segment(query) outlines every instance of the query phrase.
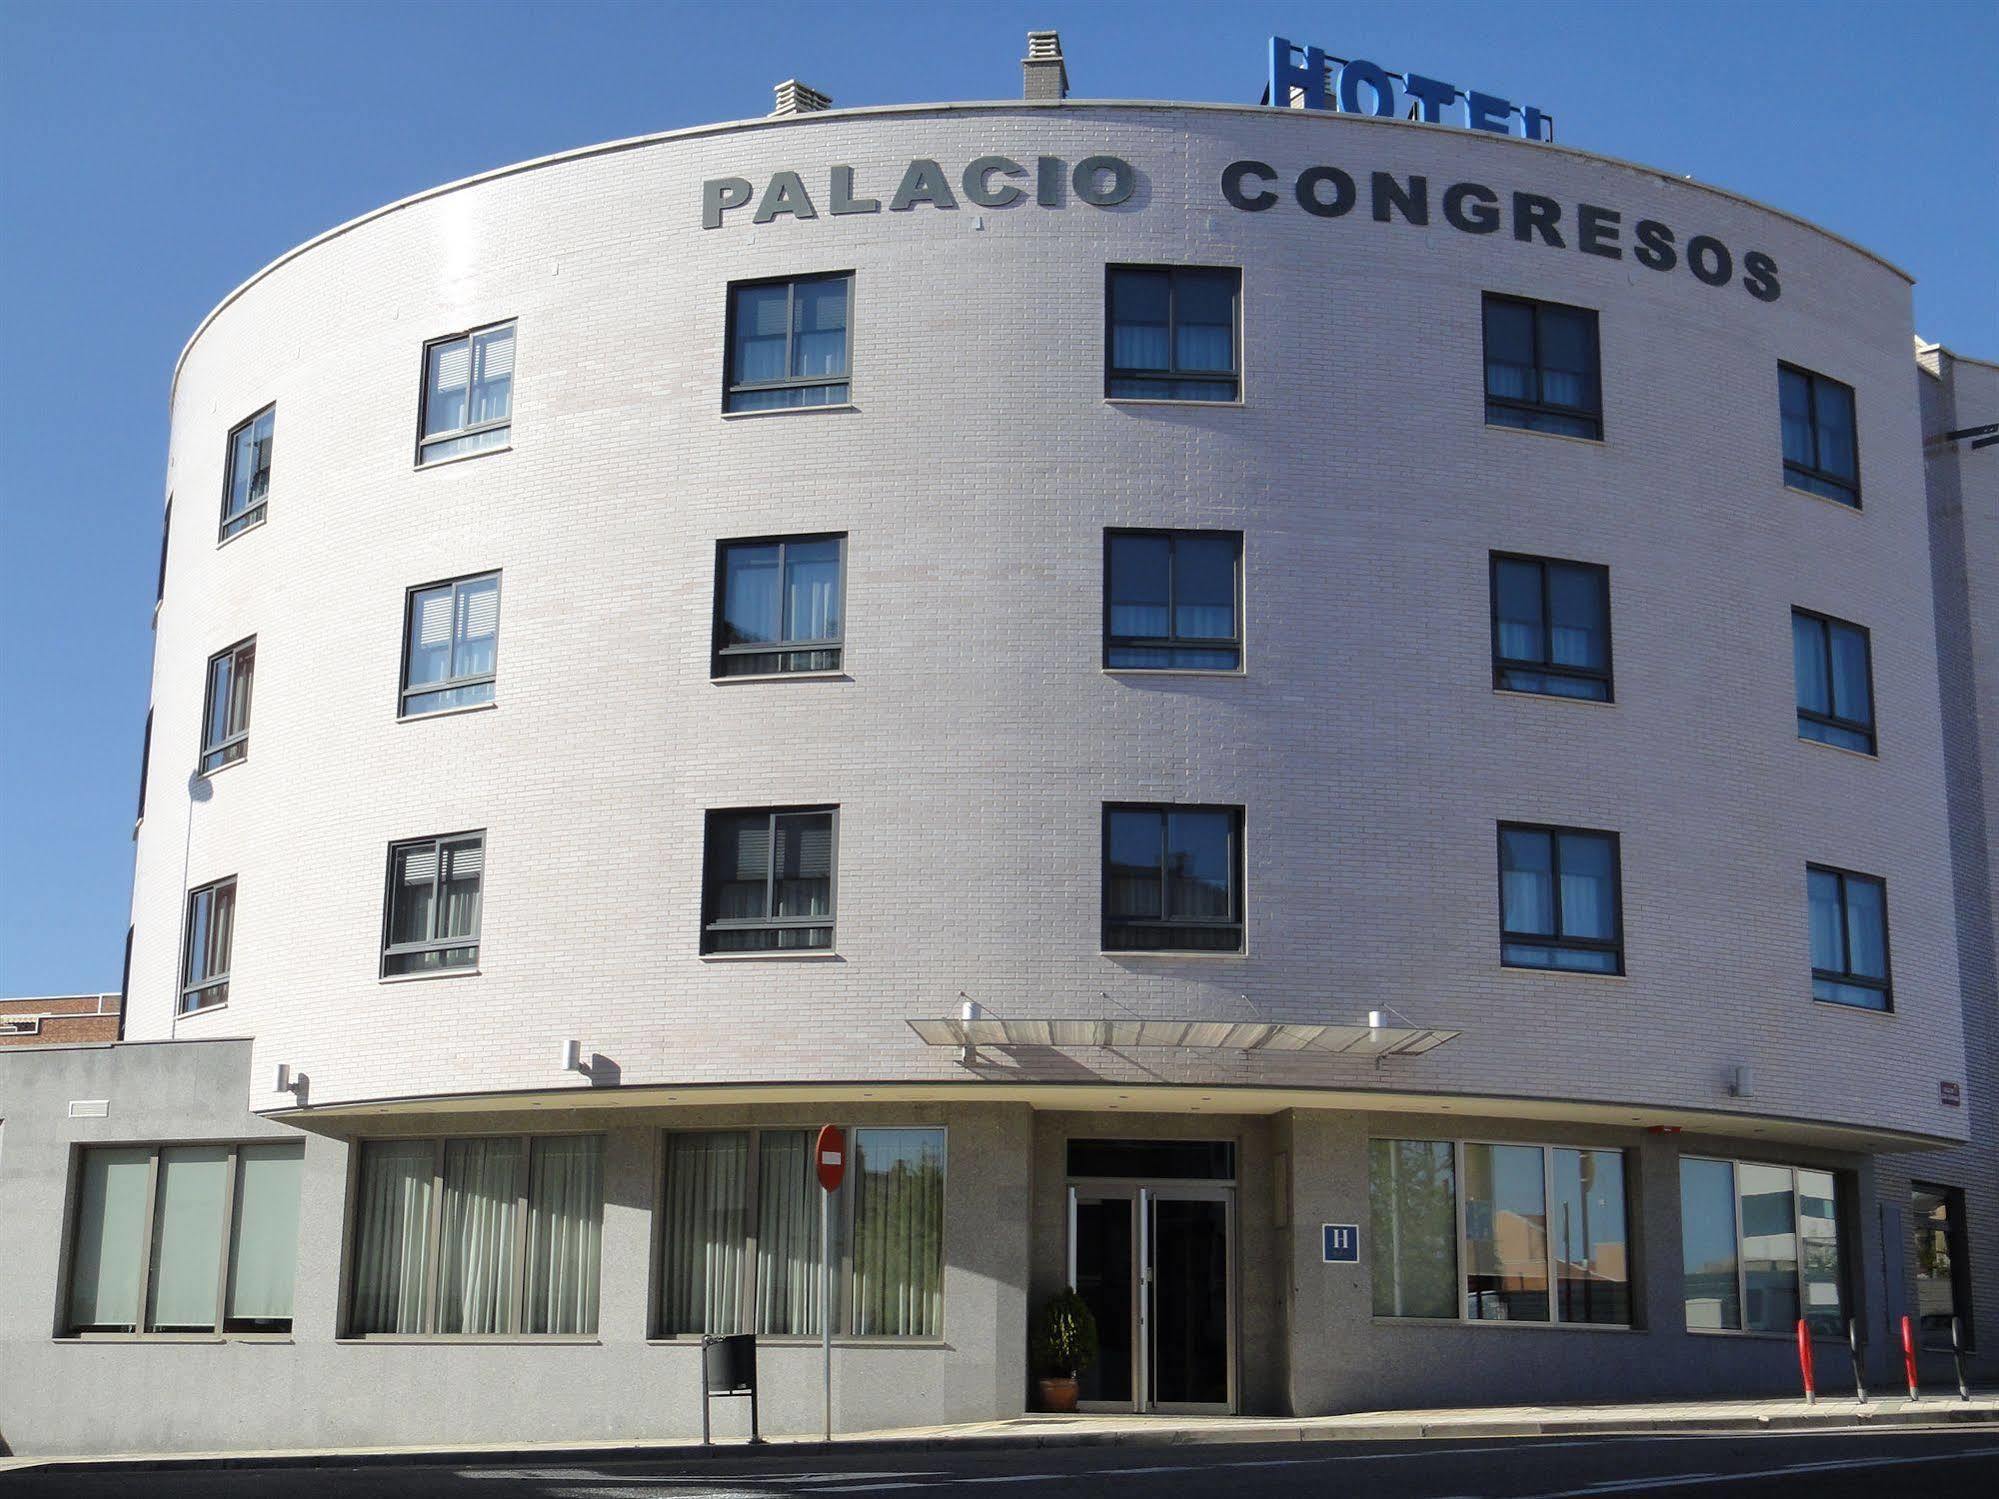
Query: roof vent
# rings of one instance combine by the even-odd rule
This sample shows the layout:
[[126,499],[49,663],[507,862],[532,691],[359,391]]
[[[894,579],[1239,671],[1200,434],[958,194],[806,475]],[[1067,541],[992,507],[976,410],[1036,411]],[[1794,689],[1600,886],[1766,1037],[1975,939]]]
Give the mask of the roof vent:
[[788,79],[775,86],[775,107],[772,116],[784,116],[823,111],[832,107],[832,100],[829,96],[795,79]]
[[1028,55],[1023,61],[1023,99],[1058,101],[1068,96],[1069,85],[1058,31],[1048,30],[1028,32]]

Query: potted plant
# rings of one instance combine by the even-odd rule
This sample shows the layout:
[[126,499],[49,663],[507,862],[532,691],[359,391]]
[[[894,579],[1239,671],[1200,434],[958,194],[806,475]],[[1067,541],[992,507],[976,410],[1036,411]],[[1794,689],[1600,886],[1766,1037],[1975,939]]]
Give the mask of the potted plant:
[[1049,1299],[1037,1317],[1030,1351],[1038,1373],[1037,1384],[1041,1408],[1046,1412],[1071,1413],[1077,1409],[1079,1375],[1095,1361],[1099,1347],[1098,1331],[1094,1316],[1085,1300],[1071,1286]]

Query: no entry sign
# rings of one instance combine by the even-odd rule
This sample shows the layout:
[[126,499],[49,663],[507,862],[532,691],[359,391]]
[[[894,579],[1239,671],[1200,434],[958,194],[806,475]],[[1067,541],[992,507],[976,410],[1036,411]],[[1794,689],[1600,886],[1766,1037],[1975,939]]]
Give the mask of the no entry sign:
[[827,1125],[819,1131],[814,1148],[816,1173],[821,1187],[829,1194],[840,1187],[846,1167],[846,1148],[844,1131],[837,1126]]

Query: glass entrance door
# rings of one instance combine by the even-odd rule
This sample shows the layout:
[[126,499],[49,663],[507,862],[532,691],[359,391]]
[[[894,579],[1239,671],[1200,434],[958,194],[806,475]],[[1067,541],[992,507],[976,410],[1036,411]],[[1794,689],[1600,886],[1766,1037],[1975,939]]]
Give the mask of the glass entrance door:
[[1097,1410],[1226,1413],[1233,1409],[1232,1276],[1233,1189],[1224,1187],[1118,1185],[1070,1188],[1069,1279],[1096,1316],[1100,1357],[1081,1377],[1080,1400]]

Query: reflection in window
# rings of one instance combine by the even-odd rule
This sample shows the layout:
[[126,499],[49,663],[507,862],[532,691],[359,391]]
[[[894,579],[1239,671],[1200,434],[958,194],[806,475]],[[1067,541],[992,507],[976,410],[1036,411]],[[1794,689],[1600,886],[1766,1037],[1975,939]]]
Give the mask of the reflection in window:
[[1105,539],[1107,568],[1105,665],[1113,669],[1236,671],[1241,663],[1238,611],[1241,533],[1188,531],[1108,531]]
[[180,1012],[186,1014],[224,1003],[228,1000],[237,883],[233,877],[195,889],[189,895],[184,937]]
[[1556,1148],[1551,1154],[1553,1173],[1550,1222],[1560,1321],[1625,1325],[1631,1321],[1627,1230],[1625,1220],[1624,1158],[1621,1151]]
[[1813,997],[1820,1001],[1880,1011],[1892,1009],[1884,881],[1877,877],[1818,866],[1807,866],[1810,941],[1813,973]]
[[1450,1141],[1388,1140],[1370,1140],[1370,1222],[1374,1248],[1373,1311],[1377,1316],[1455,1318],[1459,1315],[1454,1147]]
[[246,757],[254,677],[256,640],[253,636],[216,654],[208,663],[199,768],[203,775]]
[[1487,423],[1592,439],[1602,438],[1598,327],[1595,310],[1488,294],[1483,299]]
[[269,406],[229,433],[229,455],[219,539],[226,541],[266,519],[274,440],[275,406]]
[[1849,385],[1793,366],[1780,364],[1780,409],[1785,483],[1858,508],[1860,503],[1853,391]]
[[1681,1165],[1681,1197],[1686,1325],[1691,1329],[1729,1329],[1740,1327],[1735,1188],[1733,1166],[1728,1162],[1688,1158]]
[[723,543],[719,549],[720,581],[713,675],[718,677],[837,670],[842,664],[844,535],[779,538],[764,541]]
[[1109,398],[1233,402],[1239,394],[1236,348],[1237,308],[1241,277],[1240,270],[1179,267],[1111,266],[1107,270],[1109,339],[1105,393]]
[[853,277],[843,274],[739,284],[730,287],[728,364],[724,410],[759,411],[845,404],[849,399],[849,311]]
[[834,926],[835,809],[829,807],[710,811],[707,821],[703,952],[748,952],[832,948]]
[[1964,1192],[1958,1187],[1912,1184],[1911,1219],[1915,1252],[1914,1298],[1924,1347],[1950,1348],[1953,1318],[1963,1318],[1964,1347],[1968,1350],[1973,1346],[1970,1323],[1969,1267],[1966,1252],[1966,1222]]
[[1202,806],[1140,806],[1111,804],[1105,807],[1103,841],[1103,946],[1106,951],[1188,950],[1240,951],[1243,937],[1241,890],[1241,808]]
[[1590,564],[1495,554],[1492,559],[1494,686],[1504,690],[1608,701],[1612,697],[1608,569]]
[[1548,968],[1614,974],[1623,972],[1618,841],[1613,833],[1501,823],[1499,831],[1502,922],[1502,961],[1506,966]]
[[943,1317],[943,1258],[944,1132],[939,1129],[862,1129],[854,1130],[853,1268],[851,1330],[856,1336],[940,1337]]
[[1681,1163],[1682,1220],[1686,1326],[1690,1329],[1791,1333],[1802,1316],[1817,1336],[1838,1337],[1844,1332],[1843,1254],[1835,1178],[1827,1172],[1763,1164],[1684,1157]]
[[1465,1211],[1466,1313],[1471,1320],[1545,1321],[1549,1319],[1547,1222],[1543,1178],[1543,1154],[1541,1148],[1468,1143],[1463,1147]]
[[383,974],[389,976],[477,966],[483,880],[483,831],[399,843],[391,847]]
[[1799,1305],[1797,1237],[1793,1177],[1791,1169],[1743,1163],[1737,1166],[1744,1301],[1744,1325],[1747,1330],[1785,1332],[1795,1329]]
[[1860,626],[1800,609],[1793,609],[1794,670],[1799,737],[1871,755],[1876,749],[1871,683],[1871,650],[1868,632]]
[[495,688],[500,579],[496,573],[411,590],[408,603],[401,712],[407,716],[492,702]]
[[508,323],[433,342],[426,346],[419,463],[430,463],[504,446],[510,441],[511,403],[515,359],[515,324]]

